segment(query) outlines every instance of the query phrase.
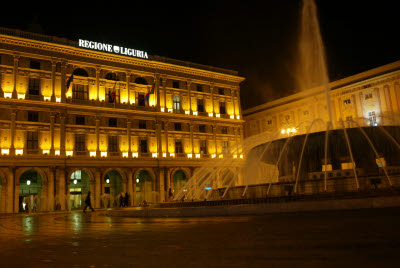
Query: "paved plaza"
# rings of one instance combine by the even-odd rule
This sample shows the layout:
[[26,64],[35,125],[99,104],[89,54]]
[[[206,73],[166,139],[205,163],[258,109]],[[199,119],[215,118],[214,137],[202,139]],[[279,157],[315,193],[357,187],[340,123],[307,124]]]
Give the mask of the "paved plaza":
[[384,209],[368,209],[349,211],[272,214],[261,216],[179,218],[139,218],[109,217],[103,216],[101,211],[85,213],[80,212],[27,215],[0,216],[0,253],[1,267],[398,267],[400,247],[400,208],[386,208]]

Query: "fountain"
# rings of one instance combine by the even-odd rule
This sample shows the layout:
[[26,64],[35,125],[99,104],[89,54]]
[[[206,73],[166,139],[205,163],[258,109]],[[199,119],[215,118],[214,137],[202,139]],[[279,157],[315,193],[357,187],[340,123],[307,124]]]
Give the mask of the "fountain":
[[[394,180],[392,174],[400,171],[400,137],[400,130],[396,125],[390,126],[371,124],[368,118],[361,118],[333,121],[328,74],[325,53],[318,22],[316,6],[313,0],[303,0],[299,48],[299,59],[296,70],[297,88],[301,91],[315,88],[325,95],[326,117],[303,122],[294,128],[286,131],[287,137],[282,138],[282,131],[266,132],[248,138],[231,148],[227,156],[221,159],[213,159],[200,168],[175,196],[173,200],[212,200],[263,197],[299,194],[312,194],[328,192],[350,192],[364,190],[379,185],[390,188],[399,184],[398,179]],[[396,122],[399,117],[389,117],[381,115],[378,119],[382,122]],[[307,124],[305,134],[297,135],[296,130],[300,128]],[[245,160],[241,159],[240,155],[246,155]]]

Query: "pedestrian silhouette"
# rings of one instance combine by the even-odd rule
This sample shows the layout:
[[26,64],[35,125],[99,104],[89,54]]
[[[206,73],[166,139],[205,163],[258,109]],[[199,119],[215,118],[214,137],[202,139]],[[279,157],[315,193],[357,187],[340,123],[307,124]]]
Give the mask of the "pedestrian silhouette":
[[90,192],[91,191],[89,191],[87,196],[85,200],[85,206],[83,210],[83,212],[85,212],[88,206],[93,212],[94,210],[91,205]]

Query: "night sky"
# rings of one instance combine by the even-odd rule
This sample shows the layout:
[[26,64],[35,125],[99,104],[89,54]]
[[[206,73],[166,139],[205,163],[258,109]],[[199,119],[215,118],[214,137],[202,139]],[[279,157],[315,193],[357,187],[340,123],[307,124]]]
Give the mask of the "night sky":
[[[295,91],[293,70],[296,53],[301,4],[300,0],[250,1],[185,1],[181,2],[165,1],[161,2],[151,1],[136,3],[132,0],[128,4],[116,1],[102,2],[91,2],[93,6],[85,9],[80,2],[58,2],[50,5],[50,12],[36,2],[33,6],[11,7],[0,16],[0,26],[43,33],[75,40],[80,38],[128,47],[146,51],[150,54],[235,70],[246,79],[241,85],[241,93],[242,105],[244,109],[291,94]],[[332,81],[396,61],[400,59],[400,22],[399,11],[396,7],[396,1],[316,0],[318,8],[321,30],[327,53],[329,76]]]

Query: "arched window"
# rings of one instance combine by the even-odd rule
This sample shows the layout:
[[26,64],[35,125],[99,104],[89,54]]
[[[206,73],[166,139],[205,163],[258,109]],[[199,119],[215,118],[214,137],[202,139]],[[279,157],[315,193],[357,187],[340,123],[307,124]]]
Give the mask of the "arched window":
[[105,77],[105,79],[109,80],[118,81],[119,81],[119,79],[116,73],[107,73]]
[[85,70],[81,68],[78,68],[74,70],[73,73],[74,75],[78,76],[87,77],[89,76],[86,70]]
[[141,77],[137,77],[134,82],[137,84],[139,84],[148,85],[147,80],[145,78]]

